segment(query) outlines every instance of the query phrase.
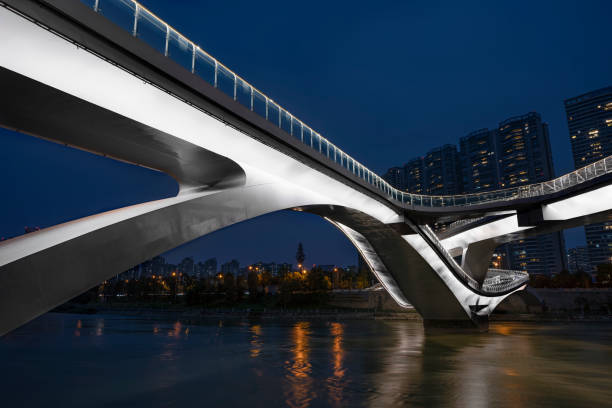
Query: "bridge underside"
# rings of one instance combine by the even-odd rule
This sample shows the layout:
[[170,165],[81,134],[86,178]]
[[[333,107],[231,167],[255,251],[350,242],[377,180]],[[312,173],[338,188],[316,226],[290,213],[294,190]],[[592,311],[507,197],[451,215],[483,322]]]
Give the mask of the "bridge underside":
[[[279,194],[277,186],[263,185],[255,187],[237,187],[220,190],[186,194],[172,198],[141,204],[88,217],[19,237],[0,244],[0,259],[7,263],[0,266],[0,334],[3,334],[129,268],[168,250],[219,229],[262,214],[288,208],[303,210],[325,216],[330,221],[359,233],[364,238],[357,246],[373,268],[375,274],[400,304],[407,305],[409,301],[425,319],[448,321],[463,321],[468,325],[471,320],[451,291],[416,251],[391,228],[362,213],[345,208],[325,205],[305,206],[299,200],[299,190],[293,195]],[[374,252],[368,253],[365,248],[373,248]]]
[[[67,23],[75,36],[122,62],[125,70],[0,7],[0,33],[5,41],[0,59],[0,83],[5,97],[0,99],[0,126],[164,172],[174,177],[180,185],[179,196],[98,214],[0,243],[0,335],[131,267],[179,245],[229,225],[264,214],[285,209],[311,212],[324,217],[347,235],[366,260],[379,280],[400,305],[412,304],[427,322],[462,324],[477,327],[486,324],[486,318],[508,293],[487,296],[458,278],[463,271],[423,226],[412,222],[408,214],[366,188],[358,178],[330,163],[326,165],[311,152],[307,154],[289,141],[271,138],[272,131],[238,116],[209,95],[186,87],[192,79],[181,81],[113,47],[84,30],[78,32],[74,20]],[[164,65],[164,56],[151,56]],[[127,35],[126,41],[139,41]],[[156,86],[141,78],[148,77]]]
[[366,259],[377,277],[400,305],[412,304],[427,321],[458,322],[472,326],[484,320],[468,313],[444,280],[395,228],[363,212],[337,203],[306,188],[278,179],[268,178],[266,183],[248,183],[248,176],[253,177],[254,170],[250,169],[249,175],[234,161],[170,135],[0,67],[0,86],[15,98],[0,98],[0,124],[9,128],[97,153],[167,172],[178,180],[182,190],[177,197],[141,204],[88,217],[0,243],[0,333],[5,333],[115,275],[170,249],[226,226],[270,212],[288,209],[312,212],[326,218],[344,232]]
[[453,257],[461,257],[461,266],[473,277],[480,282],[484,280],[488,267],[482,260],[491,258],[496,248],[503,244],[536,236],[596,223],[612,221],[612,211],[609,207],[609,201],[612,196],[612,185],[594,188],[580,195],[544,205],[540,208],[534,208],[544,213],[542,218],[548,218],[532,225],[519,225],[517,214],[485,217],[462,227],[441,232],[438,236],[444,246]]

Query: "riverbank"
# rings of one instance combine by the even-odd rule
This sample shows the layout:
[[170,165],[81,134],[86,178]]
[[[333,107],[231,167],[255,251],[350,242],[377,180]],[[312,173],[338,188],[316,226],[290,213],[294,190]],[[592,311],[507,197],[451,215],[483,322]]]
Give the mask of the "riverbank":
[[149,318],[188,319],[247,319],[256,318],[260,319],[281,320],[317,319],[326,320],[367,320],[378,319],[401,320],[422,320],[420,316],[413,308],[402,311],[395,311],[368,309],[331,308],[327,307],[313,308],[224,308],[211,308],[193,307],[182,305],[154,305],[121,303],[123,304],[72,304],[68,303],[57,308],[52,311],[58,313],[87,314],[112,314],[143,317]]
[[[191,307],[183,305],[155,305],[122,303],[124,304],[66,304],[52,311],[58,313],[85,314],[97,314],[131,316],[148,319],[177,320],[187,320],[191,321],[217,319],[253,319],[286,321],[311,320],[341,321],[346,320],[400,320],[423,321],[414,308],[399,311],[391,310],[337,308],[318,308],[284,309],[274,308],[211,308]],[[559,311],[536,313],[495,313],[490,316],[490,322],[612,322],[612,315],[608,314]]]

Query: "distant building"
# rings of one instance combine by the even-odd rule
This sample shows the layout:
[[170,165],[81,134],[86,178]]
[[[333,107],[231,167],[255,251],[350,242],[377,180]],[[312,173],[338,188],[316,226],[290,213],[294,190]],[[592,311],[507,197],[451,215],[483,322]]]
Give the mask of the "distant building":
[[462,185],[461,168],[457,149],[455,145],[446,144],[442,146],[431,150],[424,156],[424,184],[426,193],[432,195],[451,195],[461,193],[463,189]]
[[575,168],[580,168],[599,160],[612,154],[612,86],[564,100]]
[[[398,183],[403,182],[406,191],[417,194],[448,195],[467,193],[476,193],[546,181],[554,178],[554,172],[548,126],[535,111],[524,115],[513,117],[501,122],[496,129],[481,129],[470,133],[459,140],[460,150],[455,146],[447,144],[429,151],[424,158],[414,158],[403,166],[403,177],[398,167],[390,168],[386,175],[387,179]],[[531,273],[552,274],[565,268],[566,262],[563,234],[557,232],[517,241],[497,248],[491,262],[493,267],[527,270]],[[433,227],[435,231],[443,231],[448,225],[444,223],[436,223]]]
[[194,274],[194,261],[192,257],[189,257],[185,258],[179,263],[178,268],[178,272],[184,275],[190,276]]
[[353,276],[357,275],[359,270],[357,265],[348,265],[343,268],[347,275]]
[[164,275],[166,271],[165,272],[166,266],[166,261],[164,257],[160,256],[155,256],[150,262],[149,268],[150,267],[149,275],[146,276],[155,275]]
[[235,277],[239,276],[240,270],[240,265],[238,261],[234,259],[234,260],[224,263],[221,266],[221,274],[226,275],[230,273]]
[[411,193],[416,194],[422,194],[425,192],[424,181],[424,163],[423,158],[418,157],[410,160],[403,166],[404,174],[405,190]]
[[[612,87],[607,87],[565,100],[565,107],[575,169],[580,168],[597,161],[612,154]],[[600,264],[612,262],[612,221],[584,226],[590,262],[593,268]]]
[[271,262],[269,263],[264,263],[263,265],[263,269],[267,271],[274,276],[278,276],[278,266],[275,262]]
[[388,169],[386,173],[381,177],[386,181],[392,186],[397,189],[404,191],[406,188],[404,169],[401,167],[393,167]]
[[554,171],[548,126],[535,111],[524,115],[510,118],[500,123],[498,129],[498,147],[500,151],[500,162],[501,188],[507,188],[549,180],[554,178]]
[[208,258],[204,263],[203,272],[203,276],[201,277],[211,277],[217,274],[217,259],[215,258]]
[[581,271],[589,273],[592,272],[593,269],[591,265],[589,256],[588,247],[584,246],[580,246],[575,248],[570,248],[567,252],[567,260],[568,268],[569,272],[574,273]]
[[[554,172],[548,126],[537,112],[531,112],[524,115],[513,117],[503,121],[499,125],[497,131],[497,149],[499,153],[498,162],[501,188],[510,188],[549,180],[554,178]],[[548,274],[556,273],[565,268],[565,243],[561,232],[556,232],[519,240],[508,244],[507,248],[509,265],[513,269],[526,270],[531,273]]]
[[162,275],[164,276],[168,276],[171,275],[172,272],[176,272],[178,270],[178,266],[174,264],[169,263],[165,263],[163,269]]
[[140,265],[140,272],[142,277],[150,277],[154,274],[153,271],[153,265],[152,260],[147,260]]
[[277,265],[278,269],[278,275],[280,276],[284,276],[288,273],[292,272],[293,270],[293,264],[289,263],[281,263]]
[[198,263],[194,265],[194,276],[199,279],[203,278],[207,276],[206,272],[205,265],[203,262],[199,261]]
[[464,191],[470,193],[475,193],[483,191],[488,191],[500,189],[501,180],[500,173],[500,167],[498,162],[500,155],[498,151],[497,134],[497,130],[481,129],[468,134],[460,139],[460,158],[462,170],[462,175]]
[[129,269],[125,272],[122,275],[123,278],[132,280],[133,279],[139,279],[140,277],[140,264]]

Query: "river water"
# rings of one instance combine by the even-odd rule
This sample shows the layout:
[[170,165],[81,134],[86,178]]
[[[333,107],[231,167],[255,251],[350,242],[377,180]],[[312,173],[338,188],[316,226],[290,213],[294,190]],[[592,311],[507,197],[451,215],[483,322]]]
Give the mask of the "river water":
[[488,334],[425,334],[420,322],[373,320],[325,322],[319,321],[296,321],[292,322],[217,320],[197,324],[113,315],[47,314],[0,339],[0,393],[4,407],[263,407],[443,406],[472,407],[568,406],[595,407],[612,406],[612,324],[492,323]]

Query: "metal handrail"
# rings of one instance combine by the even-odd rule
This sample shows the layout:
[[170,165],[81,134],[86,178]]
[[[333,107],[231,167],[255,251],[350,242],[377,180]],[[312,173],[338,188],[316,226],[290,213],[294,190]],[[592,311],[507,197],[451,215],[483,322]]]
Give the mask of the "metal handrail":
[[463,281],[467,285],[476,290],[480,289],[480,284],[460,266],[450,254],[446,248],[445,248],[432,230],[430,226],[425,224],[426,225],[419,225],[419,229],[427,237],[429,242],[435,246],[439,256],[443,257],[448,265],[459,279]]
[[529,275],[526,271],[497,269],[492,268],[488,269],[487,276],[484,280],[481,289],[487,293],[501,293],[518,287],[525,283],[529,280]]
[[[242,78],[138,2],[134,0],[80,0],[118,25],[155,48],[161,53],[177,62],[252,111],[258,114],[314,150],[331,160],[382,192],[389,199],[399,203],[404,207],[430,207],[469,206],[492,202],[527,198],[550,194],[612,172],[612,155],[550,181],[506,189],[470,194],[433,196],[409,193],[396,189],[386,181],[315,131],[280,105]],[[105,12],[107,6],[112,9],[113,13]],[[208,76],[203,73],[207,68],[210,72]],[[152,34],[157,29],[157,37]]]

